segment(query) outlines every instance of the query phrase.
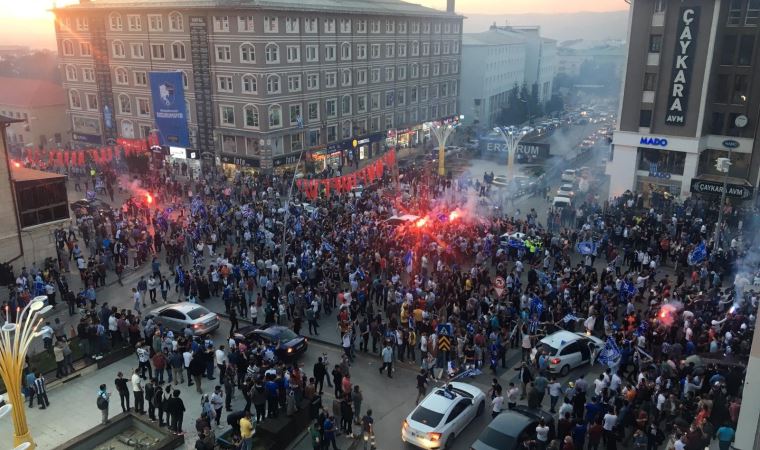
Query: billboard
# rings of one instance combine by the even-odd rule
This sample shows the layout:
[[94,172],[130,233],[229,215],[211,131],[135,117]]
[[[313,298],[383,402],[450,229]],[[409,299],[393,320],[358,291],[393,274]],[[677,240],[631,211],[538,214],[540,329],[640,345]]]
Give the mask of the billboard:
[[700,8],[695,6],[681,8],[678,16],[677,41],[674,56],[668,102],[665,123],[669,125],[680,126],[685,126],[696,45],[696,32],[698,28]]
[[189,139],[189,132],[187,122],[186,104],[181,72],[149,72],[153,108],[156,126],[159,131],[160,144],[164,146],[171,146],[188,148],[190,146]]

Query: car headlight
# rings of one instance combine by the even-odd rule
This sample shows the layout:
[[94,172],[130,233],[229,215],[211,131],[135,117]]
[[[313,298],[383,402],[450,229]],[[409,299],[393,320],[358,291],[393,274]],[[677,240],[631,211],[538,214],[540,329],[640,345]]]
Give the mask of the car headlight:
[[407,420],[405,419],[402,424],[402,428],[403,430],[407,430],[409,426],[409,424]]

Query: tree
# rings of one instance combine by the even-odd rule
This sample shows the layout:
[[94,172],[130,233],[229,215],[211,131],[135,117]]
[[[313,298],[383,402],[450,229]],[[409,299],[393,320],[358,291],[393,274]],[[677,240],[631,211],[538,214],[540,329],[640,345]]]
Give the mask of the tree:
[[549,114],[562,111],[564,108],[564,100],[559,94],[555,93],[545,105],[545,111]]

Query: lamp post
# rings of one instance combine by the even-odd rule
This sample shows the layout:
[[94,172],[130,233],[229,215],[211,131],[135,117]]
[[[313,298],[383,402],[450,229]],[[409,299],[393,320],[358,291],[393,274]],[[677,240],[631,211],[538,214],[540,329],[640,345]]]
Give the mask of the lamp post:
[[14,447],[32,449],[36,447],[28,427],[25,411],[24,400],[21,396],[22,382],[22,375],[25,359],[29,346],[34,338],[41,335],[42,331],[38,330],[43,320],[42,315],[53,308],[49,305],[45,306],[46,296],[36,296],[16,316],[16,322],[11,324],[8,320],[10,311],[6,310],[6,322],[0,329],[0,375],[7,389],[9,402],[12,407],[11,411],[14,430]]
[[716,165],[716,169],[724,174],[723,179],[723,185],[719,207],[719,212],[718,221],[715,228],[713,251],[717,253],[717,252],[720,247],[720,229],[723,219],[723,211],[726,197],[729,171],[731,164],[732,149],[729,147],[728,158],[717,158]]
[[448,138],[457,126],[457,123],[449,123],[441,122],[439,123],[435,123],[431,128],[439,143],[438,168],[438,176],[445,176],[445,145]]
[[501,135],[505,142],[508,154],[507,157],[507,182],[511,183],[513,179],[515,153],[520,141],[525,135],[526,133],[522,131],[515,131],[511,129],[505,130],[496,126],[493,130]]

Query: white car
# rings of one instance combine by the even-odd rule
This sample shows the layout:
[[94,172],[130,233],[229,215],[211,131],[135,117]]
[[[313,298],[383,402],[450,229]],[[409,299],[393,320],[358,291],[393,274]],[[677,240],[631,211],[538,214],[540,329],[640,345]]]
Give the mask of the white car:
[[574,190],[574,186],[571,184],[567,183],[562,185],[561,185],[557,192],[557,196],[566,197],[572,198],[575,194],[573,188]]
[[605,345],[604,341],[594,336],[587,335],[580,332],[573,332],[561,330],[543,338],[537,347],[536,358],[545,351],[549,357],[548,371],[551,373],[558,373],[562,376],[567,375],[570,370],[587,363],[593,363],[600,351]]
[[460,382],[452,382],[444,387],[437,387],[420,402],[403,422],[401,436],[403,441],[424,449],[435,449],[450,448],[453,441],[475,417],[483,413],[486,401],[485,395],[482,390],[472,385]]
[[507,247],[510,241],[515,240],[522,242],[527,236],[527,235],[521,232],[515,232],[511,233],[506,233],[500,236],[500,245],[503,247]]
[[568,170],[564,170],[561,176],[561,181],[563,182],[574,183],[576,179],[576,170],[572,169],[566,169]]

